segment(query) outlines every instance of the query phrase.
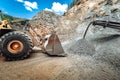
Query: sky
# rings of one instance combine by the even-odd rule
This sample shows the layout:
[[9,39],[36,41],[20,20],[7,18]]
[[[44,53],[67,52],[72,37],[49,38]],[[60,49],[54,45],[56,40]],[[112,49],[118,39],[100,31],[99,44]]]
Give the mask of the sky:
[[72,0],[2,0],[4,1],[0,1],[0,9],[1,9],[3,13],[8,14],[12,16],[18,17],[21,18],[25,18],[30,19],[37,13],[43,10],[45,10],[53,12],[57,14],[61,15],[65,12],[67,11],[68,7],[68,6]]

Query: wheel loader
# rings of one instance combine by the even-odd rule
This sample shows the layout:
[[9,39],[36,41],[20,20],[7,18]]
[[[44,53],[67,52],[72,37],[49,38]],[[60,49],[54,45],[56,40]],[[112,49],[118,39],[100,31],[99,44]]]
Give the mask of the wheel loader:
[[43,52],[51,56],[64,56],[65,54],[59,39],[57,35],[55,34],[57,33],[53,33],[45,36],[47,36],[47,37],[41,40],[41,37],[37,35],[33,28],[30,26],[28,27],[28,31],[20,31],[13,29],[10,25],[7,20],[4,20],[0,21],[0,52],[1,56],[5,57],[6,60],[19,60],[27,58],[29,56],[30,56],[32,50],[36,43],[42,50],[42,52]]

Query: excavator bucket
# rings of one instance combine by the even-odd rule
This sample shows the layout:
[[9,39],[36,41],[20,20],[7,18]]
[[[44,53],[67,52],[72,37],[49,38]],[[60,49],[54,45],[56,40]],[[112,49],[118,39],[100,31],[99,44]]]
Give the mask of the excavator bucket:
[[45,48],[46,53],[51,56],[66,56],[65,52],[64,51],[60,41],[57,35],[56,34],[52,34],[47,36],[47,41],[46,41],[44,46]]

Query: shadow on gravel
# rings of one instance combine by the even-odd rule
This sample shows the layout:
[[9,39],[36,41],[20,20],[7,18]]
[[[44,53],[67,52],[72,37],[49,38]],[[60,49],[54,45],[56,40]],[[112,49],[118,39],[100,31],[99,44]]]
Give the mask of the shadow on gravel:
[[106,37],[103,37],[95,39],[92,41],[102,42],[106,42],[119,38],[120,36],[119,34],[113,34],[115,35],[110,35]]

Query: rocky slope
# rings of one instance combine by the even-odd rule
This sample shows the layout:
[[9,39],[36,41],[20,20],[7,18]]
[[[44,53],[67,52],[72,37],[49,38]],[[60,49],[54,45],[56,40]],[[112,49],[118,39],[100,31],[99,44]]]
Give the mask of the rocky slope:
[[[68,12],[64,14],[66,15],[62,17],[61,20],[60,24],[57,25],[61,26],[57,28],[58,35],[59,34],[64,34],[62,35],[63,37],[65,33],[67,35],[64,37],[68,37],[68,39],[70,35],[72,35],[76,37],[79,37],[79,35],[83,35],[84,31],[84,27],[85,29],[86,27],[91,21],[96,20],[106,20],[115,21],[119,22],[120,17],[119,13],[120,11],[120,7],[119,9],[120,5],[119,0],[112,0],[112,4],[110,4],[109,0],[108,1],[107,3],[107,0],[81,0],[81,3],[77,4],[74,6],[69,10],[68,11]],[[76,34],[73,34],[74,33]],[[73,38],[74,40],[74,37]]]
[[83,28],[84,29],[91,21],[99,19],[106,20],[117,21],[119,22],[120,17],[119,13],[120,11],[119,7],[120,8],[119,2],[120,2],[119,0],[79,0],[81,1],[77,0],[80,1],[70,9],[62,16],[60,16],[48,11],[44,11],[40,12],[36,15],[33,18],[30,22],[33,27],[37,26],[35,25],[40,25],[46,27],[46,26],[49,27],[55,27],[56,32],[60,35],[61,40],[64,41],[68,39],[74,39],[75,37],[79,37],[80,33],[82,36],[84,32]]

